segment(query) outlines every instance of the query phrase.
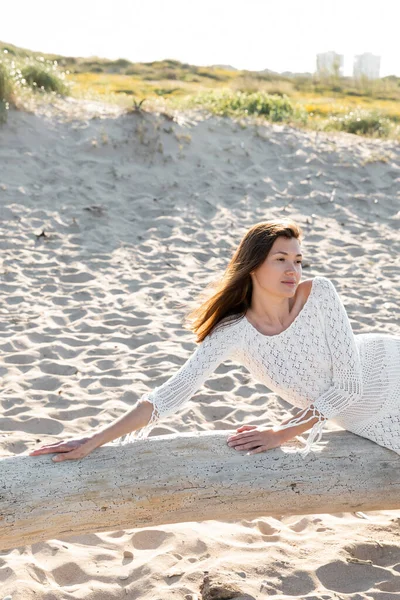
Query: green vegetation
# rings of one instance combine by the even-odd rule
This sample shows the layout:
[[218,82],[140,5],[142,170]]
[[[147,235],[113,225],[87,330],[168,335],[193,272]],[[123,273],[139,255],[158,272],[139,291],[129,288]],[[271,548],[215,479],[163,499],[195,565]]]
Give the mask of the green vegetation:
[[0,123],[6,122],[7,111],[9,104],[12,99],[11,85],[9,76],[8,71],[2,63],[0,63]]
[[42,91],[49,92],[54,92],[65,95],[67,92],[67,87],[63,82],[58,75],[48,68],[45,68],[36,64],[29,64],[21,69],[21,74],[22,78],[31,88]]
[[60,71],[56,60],[46,59],[42,56],[26,55],[22,52],[18,53],[14,47],[5,47],[0,44],[0,121],[5,123],[9,106],[24,106],[24,100],[35,94],[67,95],[70,87],[64,82],[66,74]]
[[169,59],[144,63],[133,63],[126,59],[108,60],[95,57],[88,58],[66,57],[35,52],[0,42],[0,119],[4,117],[9,104],[24,107],[23,98],[32,97],[45,99],[50,95],[70,95],[79,99],[98,100],[119,105],[129,110],[143,110],[144,99],[146,110],[201,109],[222,116],[229,116],[233,118],[262,119],[320,131],[340,130],[359,135],[400,139],[400,77],[390,76],[375,80],[341,77],[337,74],[321,76],[309,73],[301,74],[245,71],[226,66],[200,67]]
[[221,91],[209,91],[201,93],[189,98],[187,105],[190,106],[203,108],[222,116],[244,116],[251,115],[264,116],[271,121],[286,121],[294,115],[295,111],[293,104],[287,96],[272,95],[265,92],[247,92],[239,91],[223,90]]
[[338,130],[345,131],[349,133],[380,137],[388,137],[391,131],[392,125],[391,121],[376,111],[356,110],[340,116],[330,116],[326,125],[326,130]]

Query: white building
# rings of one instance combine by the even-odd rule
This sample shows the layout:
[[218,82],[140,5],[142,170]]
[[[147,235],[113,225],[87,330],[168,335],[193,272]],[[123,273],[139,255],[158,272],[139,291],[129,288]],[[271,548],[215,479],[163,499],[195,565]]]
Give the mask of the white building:
[[356,78],[363,76],[365,76],[371,79],[375,79],[379,78],[380,67],[380,63],[381,57],[374,55],[370,53],[364,53],[360,55],[356,55],[354,59],[353,70],[353,76]]
[[317,54],[317,73],[320,75],[337,75],[341,76],[343,75],[342,71],[344,62],[344,56],[338,54],[333,51]]

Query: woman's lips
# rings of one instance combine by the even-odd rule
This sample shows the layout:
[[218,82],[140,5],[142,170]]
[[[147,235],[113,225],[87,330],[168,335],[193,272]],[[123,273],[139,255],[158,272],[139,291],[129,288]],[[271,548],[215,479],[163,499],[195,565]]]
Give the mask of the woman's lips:
[[287,285],[294,286],[297,284],[294,282],[281,282]]

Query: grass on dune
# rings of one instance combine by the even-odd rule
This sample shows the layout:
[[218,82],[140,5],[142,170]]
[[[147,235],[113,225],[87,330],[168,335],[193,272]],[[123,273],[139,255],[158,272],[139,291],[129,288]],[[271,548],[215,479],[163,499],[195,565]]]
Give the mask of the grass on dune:
[[186,104],[190,107],[197,107],[207,109],[216,114],[223,116],[232,116],[236,115],[243,116],[251,115],[264,116],[273,121],[284,121],[293,116],[295,112],[295,108],[293,104],[286,95],[269,94],[261,91],[249,92],[226,90],[221,90],[215,91],[211,90],[197,94],[188,98]]
[[7,111],[11,105],[24,107],[24,99],[35,94],[48,94],[64,96],[69,94],[69,87],[65,80],[65,74],[59,69],[57,61],[46,60],[42,57],[29,56],[27,57],[15,56],[3,50],[3,52],[0,56],[0,121],[5,122],[7,118]]
[[229,72],[229,79],[222,75],[220,80],[203,78],[202,82],[166,78],[167,73],[157,73],[164,78],[156,81],[156,73],[151,74],[148,64],[145,79],[140,78],[140,69],[133,69],[136,75],[96,73],[72,73],[67,77],[73,86],[73,94],[79,97],[102,99],[127,107],[146,98],[145,106],[149,106],[156,97],[163,98],[166,107],[173,109],[200,108],[217,115],[237,117],[248,116],[263,117],[269,121],[282,122],[309,129],[331,131],[335,130],[373,137],[389,137],[400,138],[400,103],[396,99],[397,93],[400,101],[400,88],[395,81],[378,81],[375,85],[368,81],[351,82],[343,81],[340,87],[337,81],[315,81],[314,87],[308,79],[309,90],[305,92],[306,84],[301,77],[299,82],[275,79],[270,75],[264,78],[247,73]]
[[202,109],[221,116],[259,118],[315,130],[337,130],[367,136],[400,139],[400,78],[394,76],[373,80],[334,76],[321,78],[311,74],[297,75],[283,75],[267,71],[261,72],[241,71],[222,66],[200,67],[173,60],[155,61],[148,63],[132,63],[126,59],[106,60],[97,58],[85,59],[36,53],[0,42],[0,119],[5,120],[8,106],[12,104],[24,106],[23,98],[51,95],[70,95],[77,98],[107,102],[129,109],[142,103],[146,110],[161,104],[167,109]]
[[66,95],[69,90],[58,74],[54,73],[54,69],[35,64],[27,64],[21,68],[21,77],[24,82],[33,89],[45,92],[54,92],[61,95]]
[[13,99],[12,92],[12,86],[8,70],[1,62],[0,65],[0,123],[5,122],[7,116],[7,112],[10,103]]

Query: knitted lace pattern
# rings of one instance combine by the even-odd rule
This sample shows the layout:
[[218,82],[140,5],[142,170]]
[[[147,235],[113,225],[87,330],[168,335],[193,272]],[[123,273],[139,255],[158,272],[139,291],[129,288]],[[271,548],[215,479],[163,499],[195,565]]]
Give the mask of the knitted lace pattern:
[[287,424],[274,426],[275,431],[318,418],[309,432],[306,445],[298,451],[304,457],[315,448],[323,433],[326,420],[331,419],[341,427],[400,453],[400,336],[371,333],[354,335],[344,304],[331,280],[320,275],[313,279],[310,293],[304,306],[290,326],[281,333],[271,336],[262,334],[242,315],[224,320],[216,326],[181,367],[161,385],[141,397],[154,405],[149,423],[143,428],[116,441],[122,444],[145,438],[155,423],[179,410],[182,405],[190,399],[220,364],[229,359],[244,366],[256,380],[294,406],[301,409]]

